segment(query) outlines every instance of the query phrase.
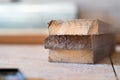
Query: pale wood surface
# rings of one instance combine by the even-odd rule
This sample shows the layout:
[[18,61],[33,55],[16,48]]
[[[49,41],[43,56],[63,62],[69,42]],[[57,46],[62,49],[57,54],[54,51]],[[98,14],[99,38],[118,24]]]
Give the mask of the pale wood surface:
[[94,59],[93,61],[94,54],[93,50],[58,50],[60,49],[56,50],[52,50],[52,48],[49,52],[49,61],[52,62],[62,62],[75,63],[94,63]]
[[99,20],[91,19],[76,19],[74,20],[69,20],[65,21],[59,20],[52,20],[49,24],[49,34],[52,35],[86,35],[91,34],[89,35],[96,34],[102,34],[106,33],[111,32],[110,27],[110,25]]
[[31,78],[37,80],[116,80],[114,74],[113,70],[111,66],[109,58],[107,58],[99,63],[100,64],[80,64],[62,63],[49,63],[48,60],[48,50],[44,49],[45,48],[41,45],[0,45],[0,68],[18,68],[22,71],[25,76],[31,80]]

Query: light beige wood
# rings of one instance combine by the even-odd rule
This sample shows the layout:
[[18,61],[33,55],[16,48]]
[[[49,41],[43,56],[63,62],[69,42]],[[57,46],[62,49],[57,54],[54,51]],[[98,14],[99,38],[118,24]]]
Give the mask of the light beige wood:
[[78,63],[94,63],[93,59],[94,55],[93,50],[50,50],[49,53],[49,61],[52,62],[65,62]]
[[99,20],[89,19],[78,19],[74,20],[63,21],[59,20],[52,20],[49,24],[48,29],[49,27],[49,34],[52,35],[88,35],[91,34],[89,35],[94,34],[102,34],[106,33],[111,32],[110,27],[110,25]]
[[116,80],[114,73],[111,66],[109,58],[106,58],[105,61],[103,59],[100,63],[96,64],[80,64],[62,63],[49,63],[48,60],[48,50],[44,49],[43,45],[0,45],[0,68],[19,68],[25,76],[26,78],[30,79],[47,80]]
[[111,45],[107,46],[104,46],[106,45],[100,47],[96,50],[91,50],[93,49],[89,50],[91,49],[86,50],[88,49],[78,50],[72,50],[58,49],[50,49],[49,52],[49,56],[48,59],[49,57],[49,62],[59,62],[74,63],[97,63],[108,56],[113,53],[113,50],[111,48],[115,49],[114,48],[114,46],[109,46]]

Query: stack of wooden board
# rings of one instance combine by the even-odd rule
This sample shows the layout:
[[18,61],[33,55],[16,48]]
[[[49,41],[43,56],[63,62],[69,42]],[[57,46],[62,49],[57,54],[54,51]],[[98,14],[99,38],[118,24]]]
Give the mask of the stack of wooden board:
[[115,41],[115,37],[113,31],[112,33],[110,25],[99,20],[85,19],[77,19],[75,20],[62,21],[60,20],[54,20],[50,22],[48,27],[49,31],[49,36],[46,38],[45,43],[45,48],[49,49],[49,61],[52,62],[63,62],[80,63],[95,63],[104,58],[114,52]]

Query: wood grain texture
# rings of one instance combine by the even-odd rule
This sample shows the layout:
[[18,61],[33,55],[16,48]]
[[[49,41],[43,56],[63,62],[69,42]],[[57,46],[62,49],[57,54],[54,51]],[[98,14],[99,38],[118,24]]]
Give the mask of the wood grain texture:
[[110,27],[110,25],[99,20],[89,19],[78,19],[74,20],[63,21],[59,20],[53,20],[50,22],[48,27],[49,31],[49,35],[85,35],[98,34],[102,34],[111,32]]
[[45,50],[43,45],[0,45],[0,68],[19,68],[25,76],[28,79],[45,80],[116,80],[113,70],[111,66],[109,58],[106,58],[105,61],[103,59],[100,63],[92,65],[93,64],[80,64],[62,63],[49,63],[48,60],[48,51],[46,48]]
[[51,36],[52,35],[48,36],[45,40],[45,44],[44,42],[45,48],[51,48],[52,49],[57,48],[60,49],[58,48],[65,49],[66,49],[66,40],[67,40],[66,36],[55,36],[57,35]]
[[45,41],[45,48],[50,49],[91,49],[91,37],[89,35],[81,36],[75,35],[77,36],[63,35],[51,35],[47,37]]
[[[107,56],[108,56],[114,52],[115,48],[115,38],[114,34],[105,34],[103,35],[91,35],[87,36],[89,35],[83,36],[65,36],[61,35],[63,36],[58,35],[60,36],[55,36],[49,37],[50,41],[48,40],[47,44],[45,44],[45,47],[49,49],[51,49],[50,52],[49,57],[49,61],[52,62],[63,62],[80,63],[95,63],[99,61]],[[62,40],[60,38],[61,36]],[[52,44],[51,42],[52,40]],[[57,44],[57,48],[56,46]],[[60,48],[59,46],[60,44]],[[64,38],[65,37],[67,38]]]
[[102,46],[113,45],[115,44],[115,35],[113,33],[109,33],[109,34],[94,35],[51,35],[46,38],[45,43],[45,48],[50,49],[74,49],[78,50],[83,49],[94,49],[98,48]]
[[59,62],[74,63],[97,63],[108,56],[113,53],[113,50],[110,48],[115,48],[112,46],[104,46],[103,48],[103,46],[97,49],[93,50],[88,49],[90,50],[85,49],[81,50],[69,50],[55,49],[51,49],[49,52],[49,61],[52,62]]
[[67,38],[66,43],[66,49],[91,49],[92,46],[90,45],[92,44],[91,41],[91,36],[87,35],[83,36],[79,36],[77,35],[75,36],[66,36],[66,40]]
[[94,55],[93,51],[91,50],[50,50],[49,53],[49,61],[52,62],[61,62],[74,63],[94,63],[93,59]]

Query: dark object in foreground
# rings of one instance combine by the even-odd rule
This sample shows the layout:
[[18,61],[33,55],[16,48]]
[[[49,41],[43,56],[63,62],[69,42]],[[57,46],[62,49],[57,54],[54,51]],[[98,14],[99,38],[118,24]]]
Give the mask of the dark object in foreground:
[[26,80],[20,70],[16,69],[0,69],[0,80]]

